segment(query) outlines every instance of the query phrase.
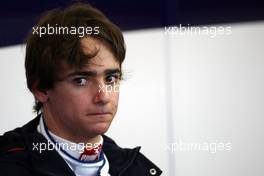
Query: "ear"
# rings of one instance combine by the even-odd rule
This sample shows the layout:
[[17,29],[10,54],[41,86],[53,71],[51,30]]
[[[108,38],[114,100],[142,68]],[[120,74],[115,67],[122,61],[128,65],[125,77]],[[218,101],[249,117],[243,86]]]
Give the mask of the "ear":
[[48,101],[48,95],[46,90],[39,90],[39,81],[35,81],[32,86],[32,92],[37,100],[41,102],[42,103],[46,103],[44,102]]

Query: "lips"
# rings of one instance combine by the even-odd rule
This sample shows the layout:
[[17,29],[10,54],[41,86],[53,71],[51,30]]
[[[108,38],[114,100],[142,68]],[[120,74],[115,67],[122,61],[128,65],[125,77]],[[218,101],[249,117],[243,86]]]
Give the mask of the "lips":
[[97,113],[91,113],[87,114],[87,117],[91,119],[97,119],[95,120],[103,121],[104,123],[105,120],[110,118],[111,117],[113,116],[109,113],[105,113],[97,112],[99,113],[95,112]]
[[98,115],[110,115],[112,113],[106,112],[101,113],[103,112],[96,112],[94,113],[90,113],[86,115],[95,115],[93,116]]

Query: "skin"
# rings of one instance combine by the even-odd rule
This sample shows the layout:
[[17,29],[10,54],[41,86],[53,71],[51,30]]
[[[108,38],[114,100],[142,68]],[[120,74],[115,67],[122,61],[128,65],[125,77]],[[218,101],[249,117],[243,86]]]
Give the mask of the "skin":
[[63,63],[63,68],[59,75],[61,78],[59,82],[56,82],[53,88],[42,92],[35,89],[33,93],[37,99],[43,103],[43,108],[42,108],[48,129],[55,134],[63,138],[76,143],[97,143],[100,139],[100,135],[105,133],[109,128],[112,121],[117,111],[119,95],[119,91],[106,91],[106,89],[101,89],[107,86],[119,85],[120,75],[120,67],[116,58],[115,58],[107,44],[97,39],[89,37],[80,39],[80,46],[84,54],[90,54],[96,50],[98,50],[97,55],[90,60],[88,64],[84,66],[81,70],[74,69]]

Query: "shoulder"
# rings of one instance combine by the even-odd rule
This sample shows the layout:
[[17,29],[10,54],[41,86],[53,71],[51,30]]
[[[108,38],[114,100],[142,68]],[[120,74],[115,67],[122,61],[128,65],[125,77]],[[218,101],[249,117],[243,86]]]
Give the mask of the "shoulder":
[[109,161],[110,165],[110,175],[112,172],[112,175],[121,174],[128,176],[137,175],[137,176],[156,175],[156,176],[161,175],[162,172],[160,168],[157,166],[149,159],[143,154],[139,151],[141,147],[137,147],[132,149],[119,147],[112,139],[106,136],[103,136],[104,138],[103,150],[105,153]]
[[30,176],[29,170],[30,170],[28,163],[28,155],[26,151],[26,148],[24,143],[23,138],[20,132],[21,128],[17,128],[17,129],[7,132],[4,135],[0,136],[0,169],[2,174],[7,175],[21,175]]
[[26,141],[25,137],[30,135],[31,134],[36,134],[37,132],[37,126],[41,117],[38,116],[23,126],[10,131],[5,132],[3,135],[0,135],[0,155],[6,154],[9,153],[14,153],[24,151],[21,149],[25,149],[26,147]]
[[5,133],[1,136],[0,137],[0,144],[1,142],[0,149],[0,154],[1,156],[11,154],[9,153],[14,153],[23,151],[25,148],[24,141],[21,132],[21,128],[16,128],[15,130],[9,131]]
[[[136,175],[141,176],[153,175],[157,176],[161,175],[162,172],[160,168],[149,159],[143,154],[140,152],[139,151],[133,163],[125,172],[126,173],[129,173],[129,175]],[[126,175],[128,174],[124,174]]]

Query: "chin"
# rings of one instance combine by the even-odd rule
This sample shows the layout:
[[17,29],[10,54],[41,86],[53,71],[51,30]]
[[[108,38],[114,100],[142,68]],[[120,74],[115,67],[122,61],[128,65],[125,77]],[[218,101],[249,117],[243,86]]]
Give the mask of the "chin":
[[90,128],[89,131],[91,133],[97,134],[95,135],[100,135],[106,133],[108,130],[110,125],[108,124],[102,124],[94,126],[91,130]]

